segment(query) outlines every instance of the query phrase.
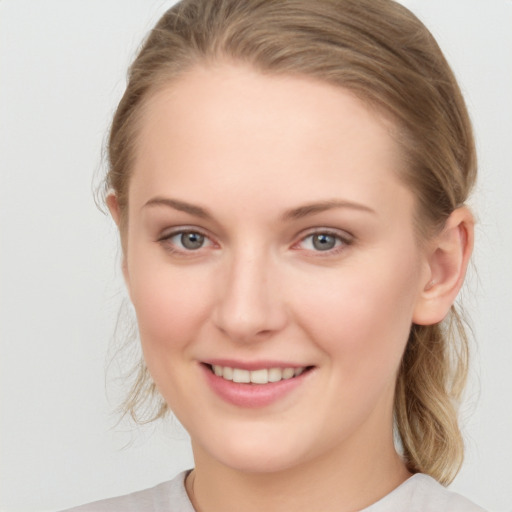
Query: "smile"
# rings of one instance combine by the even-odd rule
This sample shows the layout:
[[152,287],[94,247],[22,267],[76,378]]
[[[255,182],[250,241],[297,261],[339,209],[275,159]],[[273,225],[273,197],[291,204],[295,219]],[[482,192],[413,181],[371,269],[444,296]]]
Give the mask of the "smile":
[[229,404],[244,408],[254,408],[270,406],[271,404],[278,403],[290,394],[298,392],[310,379],[316,368],[315,366],[289,366],[285,364],[279,367],[277,362],[264,362],[241,363],[222,361],[210,361],[199,365],[210,389],[220,398]]
[[257,384],[265,384],[278,382],[282,380],[287,380],[301,375],[308,367],[303,367],[291,368],[293,367],[281,368],[277,367],[265,369],[249,370],[239,368],[235,368],[227,366],[211,365],[211,370],[215,375],[228,381],[232,381],[236,383]]

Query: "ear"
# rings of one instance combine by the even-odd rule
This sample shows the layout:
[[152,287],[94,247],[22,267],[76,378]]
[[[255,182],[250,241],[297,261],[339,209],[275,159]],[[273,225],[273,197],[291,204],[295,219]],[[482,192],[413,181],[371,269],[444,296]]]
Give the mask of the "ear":
[[462,286],[473,247],[474,237],[474,220],[470,211],[464,206],[453,211],[447,220],[443,229],[432,241],[429,245],[427,257],[428,272],[426,272],[428,279],[424,283],[415,307],[413,317],[413,323],[420,325],[431,325],[442,321],[448,313],[455,300],[458,293]]
[[119,229],[120,225],[120,210],[118,201],[115,193],[111,188],[107,195],[106,199],[106,203],[110,213],[114,221]]
[[[118,228],[121,229],[121,215],[119,203],[115,192],[112,190],[107,193],[106,202],[107,206],[112,217]],[[126,248],[124,243],[122,241],[122,249],[123,253],[122,262],[122,270],[125,282],[128,289],[130,289],[129,284],[129,280],[127,264],[126,257]]]

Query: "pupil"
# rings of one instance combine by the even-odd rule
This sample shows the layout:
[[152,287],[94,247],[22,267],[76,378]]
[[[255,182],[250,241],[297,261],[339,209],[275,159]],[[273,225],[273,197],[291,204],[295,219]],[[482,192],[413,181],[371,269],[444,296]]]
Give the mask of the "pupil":
[[313,237],[313,246],[318,250],[322,251],[329,250],[334,248],[336,242],[335,237],[330,235],[324,234],[318,234]]
[[184,247],[188,249],[198,249],[203,245],[204,241],[204,236],[198,233],[185,233],[181,235],[181,242]]

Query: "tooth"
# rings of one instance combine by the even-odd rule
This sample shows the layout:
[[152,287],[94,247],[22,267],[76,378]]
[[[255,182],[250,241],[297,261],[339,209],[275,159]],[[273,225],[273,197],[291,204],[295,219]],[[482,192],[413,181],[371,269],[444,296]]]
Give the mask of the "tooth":
[[229,367],[224,367],[223,370],[222,375],[224,379],[229,380],[233,380],[233,368]]
[[252,383],[259,384],[264,384],[268,383],[268,370],[266,369],[262,369],[258,370],[252,371],[250,373],[250,380]]
[[294,369],[292,368],[285,368],[282,372],[282,378],[285,379],[289,379],[293,377],[294,375]]
[[212,369],[215,375],[222,377],[226,380],[243,383],[266,384],[270,382],[277,382],[283,379],[288,379],[299,376],[305,371],[305,367],[289,368],[273,368],[250,371],[231,367],[225,367],[218,365],[212,365]]
[[282,378],[282,370],[279,368],[270,368],[268,371],[268,382],[277,382],[281,380]]
[[247,370],[239,369],[235,368],[234,370],[233,368],[233,382],[242,383],[250,383],[250,372]]

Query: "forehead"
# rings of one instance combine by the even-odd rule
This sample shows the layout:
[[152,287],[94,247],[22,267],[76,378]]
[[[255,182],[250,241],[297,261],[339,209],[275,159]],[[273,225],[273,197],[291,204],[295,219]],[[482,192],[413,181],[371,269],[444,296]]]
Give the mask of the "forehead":
[[136,201],[172,189],[173,195],[179,194],[200,196],[206,190],[212,196],[236,202],[228,193],[236,191],[238,200],[242,203],[257,194],[263,194],[271,201],[294,204],[323,198],[327,195],[384,206],[386,193],[395,194],[404,188],[398,177],[402,160],[399,148],[392,135],[394,127],[388,119],[369,108],[353,94],[345,89],[304,77],[265,75],[250,68],[225,64],[211,67],[197,67],[158,91],[148,100],[140,120],[132,188],[138,192],[129,199]]

